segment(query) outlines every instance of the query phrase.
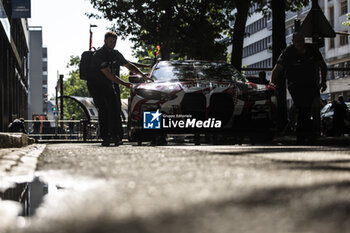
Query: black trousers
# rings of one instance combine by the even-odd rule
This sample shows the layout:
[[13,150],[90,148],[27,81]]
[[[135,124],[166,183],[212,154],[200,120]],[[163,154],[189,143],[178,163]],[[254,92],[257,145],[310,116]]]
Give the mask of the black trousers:
[[108,85],[108,84],[91,81],[87,82],[88,89],[91,95],[98,110],[99,127],[100,131],[100,137],[104,140],[109,140],[114,139],[118,137],[121,139],[123,133],[121,119],[120,115],[121,111],[120,92],[114,88],[112,84]]
[[309,138],[315,136],[313,130],[313,123],[311,119],[312,109],[312,105],[316,97],[319,99],[319,91],[317,86],[295,85],[289,85],[288,88],[296,108],[298,111],[296,134],[298,139],[302,139]]

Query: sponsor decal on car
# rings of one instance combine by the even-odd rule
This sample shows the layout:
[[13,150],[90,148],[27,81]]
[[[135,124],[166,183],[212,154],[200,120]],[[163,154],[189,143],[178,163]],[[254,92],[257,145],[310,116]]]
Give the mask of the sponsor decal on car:
[[159,110],[155,111],[143,112],[143,128],[146,129],[186,129],[184,128],[199,129],[221,128],[222,124],[221,120],[218,120],[214,118],[209,118],[205,120],[201,120],[194,118],[189,114],[177,114],[169,115],[160,113]]

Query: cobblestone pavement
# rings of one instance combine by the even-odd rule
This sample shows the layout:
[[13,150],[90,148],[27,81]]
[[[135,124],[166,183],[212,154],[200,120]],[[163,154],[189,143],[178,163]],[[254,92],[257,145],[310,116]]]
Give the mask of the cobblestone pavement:
[[118,147],[103,148],[97,144],[49,144],[40,158],[36,175],[49,184],[49,195],[45,196],[44,202],[32,218],[17,218],[11,228],[6,228],[6,232],[12,233],[33,232],[53,233],[64,232],[84,233],[91,232],[190,232],[216,232],[220,233],[243,232],[299,232],[336,233],[350,232],[350,147],[276,145],[270,146],[192,146],[188,145],[157,147],[125,145]]

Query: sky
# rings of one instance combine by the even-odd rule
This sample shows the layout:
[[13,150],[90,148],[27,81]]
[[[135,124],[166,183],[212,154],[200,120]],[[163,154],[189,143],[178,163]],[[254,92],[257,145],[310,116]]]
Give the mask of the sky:
[[[48,93],[50,98],[54,96],[55,92],[55,87],[57,82],[58,74],[63,74],[66,79],[70,70],[66,67],[70,59],[70,55],[80,56],[83,51],[88,50],[89,46],[89,32],[90,24],[98,26],[92,28],[93,35],[92,46],[97,48],[103,46],[104,35],[111,23],[106,20],[89,19],[84,13],[97,12],[91,5],[89,0],[31,0],[31,18],[28,19],[29,26],[42,26],[43,42],[43,47],[47,47],[48,51]],[[122,41],[119,37],[116,48],[123,54],[125,58],[131,61],[136,61],[131,54],[131,49],[132,43],[128,41]]]

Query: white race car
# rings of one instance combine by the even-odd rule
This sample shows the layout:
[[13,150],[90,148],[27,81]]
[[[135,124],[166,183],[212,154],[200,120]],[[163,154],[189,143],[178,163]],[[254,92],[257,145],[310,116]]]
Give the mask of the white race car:
[[230,64],[218,62],[198,61],[181,61],[160,61],[154,65],[149,74],[151,81],[134,85],[128,103],[128,135],[129,141],[150,141],[154,138],[168,134],[199,134],[203,133],[210,134],[227,134],[247,136],[259,135],[263,138],[272,140],[276,117],[276,99],[274,87],[267,84],[257,84],[249,82]]

